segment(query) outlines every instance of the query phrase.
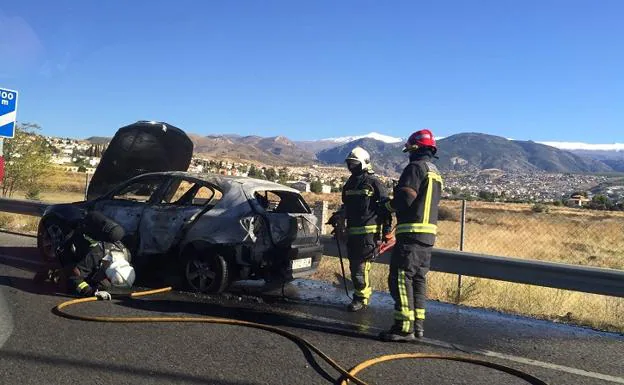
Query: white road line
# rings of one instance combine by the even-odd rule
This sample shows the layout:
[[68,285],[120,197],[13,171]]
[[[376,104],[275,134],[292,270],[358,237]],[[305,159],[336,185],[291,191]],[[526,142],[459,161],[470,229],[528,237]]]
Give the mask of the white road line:
[[473,348],[463,345],[452,344],[442,341],[424,338],[422,342],[429,345],[434,346],[461,351],[467,353],[492,357],[524,364],[568,373],[580,376],[592,378],[620,384],[624,384],[624,378],[584,370],[566,366],[550,363],[518,356],[486,350]]

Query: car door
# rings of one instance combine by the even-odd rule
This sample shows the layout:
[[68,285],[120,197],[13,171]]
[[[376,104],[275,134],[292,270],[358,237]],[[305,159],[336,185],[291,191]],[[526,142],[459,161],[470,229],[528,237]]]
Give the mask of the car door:
[[160,195],[160,190],[166,187],[169,177],[162,175],[145,175],[131,180],[126,183],[105,197],[100,199],[95,203],[94,208],[121,225],[125,229],[126,235],[124,242],[131,251],[135,252],[140,240],[139,225],[144,211],[152,201],[156,197]]
[[196,179],[179,177],[172,180],[164,193],[158,201],[145,208],[139,227],[139,231],[142,235],[140,240],[139,253],[143,255],[160,254],[165,254],[174,246],[180,238],[180,234],[184,226],[197,214],[207,208],[206,205],[211,205],[217,200],[221,193],[213,186],[207,183]]

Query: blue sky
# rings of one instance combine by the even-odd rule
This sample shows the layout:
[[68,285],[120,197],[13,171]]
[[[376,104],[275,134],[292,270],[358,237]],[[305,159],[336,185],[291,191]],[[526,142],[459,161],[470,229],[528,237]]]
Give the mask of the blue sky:
[[41,123],[45,134],[78,137],[113,134],[117,128],[140,119],[164,120],[195,134],[228,133],[287,136],[298,140],[361,134],[373,131],[400,137],[427,126],[441,137],[461,132],[482,132],[518,139],[611,143],[624,141],[624,0],[367,1],[363,0],[206,1],[22,0],[0,4],[0,86],[20,91],[18,120]]

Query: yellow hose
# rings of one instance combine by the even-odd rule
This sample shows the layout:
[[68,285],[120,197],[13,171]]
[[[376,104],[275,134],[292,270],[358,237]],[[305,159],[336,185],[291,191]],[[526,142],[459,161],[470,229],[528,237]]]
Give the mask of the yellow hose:
[[[425,353],[397,353],[399,354],[394,354],[379,356],[363,362],[359,364],[349,371],[350,376],[355,376],[363,370],[375,365],[388,361],[403,359],[433,359],[455,361],[468,363],[486,367],[501,371],[518,377],[526,381],[531,384],[540,385],[547,385],[546,383],[539,379],[521,371],[508,367],[490,362],[461,356],[445,355]],[[350,377],[342,380],[340,384],[345,385],[349,384]]]
[[[246,321],[215,317],[133,317],[89,316],[71,314],[63,310],[71,306],[85,303],[98,301],[98,297],[86,297],[65,301],[53,308],[52,312],[57,315],[66,318],[75,320],[95,322],[137,323],[174,322],[209,323],[250,327],[275,333],[307,347],[341,374],[341,378],[336,382],[342,385],[347,385],[350,381],[358,385],[369,385],[366,382],[356,377],[358,373],[367,368],[386,361],[401,359],[443,359],[471,363],[499,370],[519,377],[534,385],[547,385],[546,383],[526,373],[501,365],[460,356],[453,356],[419,353],[405,353],[380,356],[363,362],[349,371],[314,345],[302,337],[283,329],[268,325]],[[128,298],[137,298],[171,291],[172,287],[167,287],[153,290],[129,293]]]

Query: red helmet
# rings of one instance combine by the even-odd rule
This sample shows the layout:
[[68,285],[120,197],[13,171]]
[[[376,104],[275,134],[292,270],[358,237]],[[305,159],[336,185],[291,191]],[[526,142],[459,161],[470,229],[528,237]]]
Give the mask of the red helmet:
[[435,154],[437,150],[436,142],[432,132],[428,129],[424,129],[415,132],[411,134],[407,141],[403,150],[403,152],[413,151],[419,148],[424,147],[428,147],[432,148]]

